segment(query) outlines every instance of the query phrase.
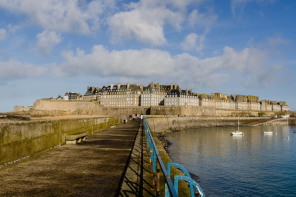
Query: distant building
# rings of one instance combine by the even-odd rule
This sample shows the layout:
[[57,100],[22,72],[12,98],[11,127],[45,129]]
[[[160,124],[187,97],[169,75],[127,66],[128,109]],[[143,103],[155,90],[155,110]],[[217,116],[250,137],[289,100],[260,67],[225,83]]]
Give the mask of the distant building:
[[285,101],[276,102],[278,101],[260,100],[258,96],[248,95],[229,95],[220,93],[204,94],[193,93],[192,90],[182,90],[177,83],[168,85],[161,85],[158,83],[151,82],[148,86],[133,84],[111,84],[108,86],[103,86],[102,88],[96,87],[87,87],[87,90],[83,97],[79,94],[71,92],[67,92],[64,97],[64,100],[71,100],[80,99],[92,101],[96,101],[100,104],[106,107],[131,107],[142,106],[146,107],[155,106],[197,106],[210,107],[219,109],[234,110],[261,111],[288,111],[291,109],[287,106]]
[[65,99],[63,100],[77,100],[80,95],[79,93],[70,92],[66,92],[63,98]]
[[176,88],[168,92],[168,93],[165,98],[164,101],[165,106],[185,106],[183,105],[190,106],[199,106],[199,101],[198,96],[197,94],[193,94],[191,90],[190,91],[186,90],[182,90],[181,88]]

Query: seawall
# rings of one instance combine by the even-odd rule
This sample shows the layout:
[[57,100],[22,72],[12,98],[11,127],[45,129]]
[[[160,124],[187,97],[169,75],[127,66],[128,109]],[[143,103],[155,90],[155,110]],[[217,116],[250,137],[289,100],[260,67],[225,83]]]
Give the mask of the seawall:
[[58,146],[65,144],[65,138],[67,134],[71,134],[81,132],[87,132],[89,136],[100,130],[105,129],[110,127],[110,125],[119,123],[119,119],[107,117],[93,117],[91,118],[61,119],[59,120],[42,120],[22,121],[18,121],[6,123],[5,122],[0,124],[0,167],[28,157],[36,153],[44,151],[52,148]]
[[[198,106],[146,106],[148,107],[140,106],[118,107],[105,107],[98,102],[100,101],[82,100],[72,100],[68,101],[62,100],[40,99],[34,103],[33,107],[15,106],[15,112],[21,113],[33,116],[40,116],[81,115],[103,115],[116,116],[129,115],[134,113],[148,115],[164,115],[193,116],[201,117],[202,116],[234,117],[238,116],[242,117],[257,116],[262,111],[250,110],[228,109],[222,109],[214,107]],[[276,113],[272,111],[265,111],[265,116],[272,116]]]
[[72,101],[56,100],[43,99],[39,99],[38,101],[37,99],[33,106],[33,110],[29,113],[34,116],[43,115],[60,115],[79,114],[103,114],[102,111],[102,107],[97,103],[99,102],[83,101],[75,101],[77,100]]
[[[169,117],[163,116],[150,116],[152,117],[147,117],[150,127],[154,132],[159,133],[163,133],[181,130],[182,129],[195,128],[202,127],[206,127],[229,126],[237,126],[238,118],[236,117],[173,117],[167,116]],[[287,119],[280,119],[276,122],[273,121],[269,123],[265,123],[265,125],[273,124],[274,125],[288,125],[286,124],[292,125],[296,125],[296,118],[291,118]],[[256,118],[252,117],[241,117],[239,118],[240,124],[244,124],[258,121],[262,121],[270,119],[269,117]]]
[[294,126],[296,126],[296,117],[292,117],[288,119],[289,125]]

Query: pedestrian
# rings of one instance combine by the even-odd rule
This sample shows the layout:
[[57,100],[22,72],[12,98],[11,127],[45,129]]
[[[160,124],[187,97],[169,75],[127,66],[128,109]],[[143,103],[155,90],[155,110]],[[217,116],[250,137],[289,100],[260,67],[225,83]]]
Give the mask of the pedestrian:
[[124,114],[123,117],[124,125],[127,121],[126,116]]

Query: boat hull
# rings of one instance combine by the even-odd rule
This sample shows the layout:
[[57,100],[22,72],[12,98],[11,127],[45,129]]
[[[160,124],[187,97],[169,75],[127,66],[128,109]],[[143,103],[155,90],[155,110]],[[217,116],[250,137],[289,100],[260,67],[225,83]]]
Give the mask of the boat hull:
[[239,131],[235,131],[230,133],[232,134],[230,135],[243,135],[243,132]]

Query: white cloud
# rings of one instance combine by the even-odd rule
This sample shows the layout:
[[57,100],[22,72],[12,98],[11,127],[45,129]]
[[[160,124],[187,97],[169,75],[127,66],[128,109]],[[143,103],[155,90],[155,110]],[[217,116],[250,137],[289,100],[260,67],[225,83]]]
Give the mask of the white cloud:
[[46,54],[50,54],[53,47],[61,42],[61,36],[56,33],[56,32],[46,30],[41,33],[37,34],[37,46],[39,50]]
[[[112,41],[115,42],[120,41],[126,39],[135,39],[139,41],[153,45],[162,45],[167,43],[166,39],[164,35],[164,26],[167,24],[171,25],[177,29],[179,29],[181,24],[183,21],[185,16],[181,12],[170,10],[167,6],[168,2],[146,0],[142,0],[137,3],[130,4],[128,11],[121,12],[117,13],[108,20],[112,34]],[[179,1],[174,1],[176,6],[182,6],[186,5],[191,1],[187,1],[183,4],[177,2]]]
[[42,76],[46,73],[47,69],[47,68],[34,65],[30,64],[22,63],[15,60],[9,60],[5,62],[0,62],[0,80],[1,82],[11,80],[26,78],[38,77]]
[[210,12],[205,13],[201,13],[197,10],[196,9],[192,11],[188,17],[188,21],[189,25],[193,27],[197,25],[200,26],[205,27],[209,27],[216,21],[217,17],[217,15],[209,11]]
[[63,52],[64,62],[60,64],[51,64],[39,66],[31,64],[22,63],[14,60],[10,60],[5,62],[0,62],[0,82],[24,78],[41,77],[50,74],[56,77],[63,77],[84,76],[89,77],[94,76],[103,78],[105,77],[117,79],[133,79],[134,81],[141,80],[141,81],[154,79],[165,81],[179,81],[184,84],[188,84],[188,87],[211,87],[228,83],[233,83],[240,84],[246,87],[253,86],[269,86],[281,79],[282,67],[278,65],[268,65],[268,54],[256,48],[246,48],[240,51],[234,49],[229,47],[225,47],[221,55],[214,57],[202,59],[185,53],[173,55],[166,51],[154,49],[128,50],[116,50],[110,51],[100,45],[95,45],[90,53],[86,53],[78,48],[76,52],[68,51]]
[[74,32],[78,33],[87,34],[91,33],[92,28],[97,28],[100,21],[99,16],[109,8],[114,7],[114,0],[94,0],[90,2],[86,1],[70,0],[46,0],[42,1],[36,0],[2,0],[0,3],[0,7],[3,7],[13,12],[18,12],[28,16],[31,21],[42,27],[46,29],[55,31],[60,32]]
[[205,39],[205,35],[198,35],[194,33],[190,33],[192,34],[187,35],[182,43],[181,42],[181,47],[186,51],[191,51],[200,52],[202,51]]
[[203,33],[199,35],[193,33],[186,36],[185,40],[181,43],[181,48],[182,46],[183,50],[188,51],[192,50],[194,51],[201,52],[204,46],[204,43],[206,39],[206,35],[210,32],[211,27],[214,23],[216,21],[217,17],[213,12],[209,11],[206,13],[201,13],[200,14],[198,10],[193,10],[188,17],[188,24],[195,29],[196,29],[196,25],[197,26],[204,28]]
[[[250,84],[255,84],[259,86],[268,85],[272,82],[266,77],[266,70],[275,68],[266,65],[267,55],[258,49],[254,48],[246,48],[241,51],[237,51],[229,47],[225,47],[222,55],[215,57],[203,59],[198,58],[185,53],[172,56],[168,52],[160,50],[152,49],[113,51],[109,51],[102,46],[98,45],[93,47],[92,52],[88,54],[78,49],[75,54],[72,51],[64,52],[65,62],[58,66],[55,66],[53,70],[54,75],[61,76],[94,75],[100,77],[110,77],[148,79],[155,78],[165,80],[186,81],[186,83],[197,86],[202,85],[210,86],[214,84],[220,84],[232,78],[231,76],[234,75],[241,81],[235,81],[249,87]],[[276,76],[278,73],[274,73]]]
[[168,52],[164,51],[157,50],[151,49],[133,50],[115,51],[110,51],[106,50],[103,46],[99,45],[98,46],[94,46],[92,51],[90,54],[86,54],[82,51],[78,49],[76,53],[71,52],[64,52],[63,56],[66,60],[64,64],[62,64],[60,68],[56,68],[55,73],[57,73],[68,76],[73,76],[81,74],[93,74],[103,76],[122,76],[133,77],[150,76],[154,75],[159,76],[165,75],[168,70],[166,69],[174,69],[174,63],[172,58]]
[[5,29],[1,28],[0,31],[0,41],[3,40],[7,39],[6,38],[6,35],[7,33]]

